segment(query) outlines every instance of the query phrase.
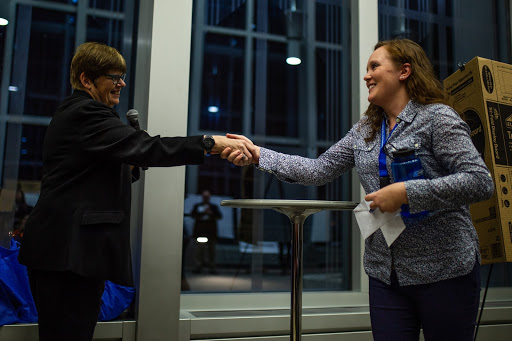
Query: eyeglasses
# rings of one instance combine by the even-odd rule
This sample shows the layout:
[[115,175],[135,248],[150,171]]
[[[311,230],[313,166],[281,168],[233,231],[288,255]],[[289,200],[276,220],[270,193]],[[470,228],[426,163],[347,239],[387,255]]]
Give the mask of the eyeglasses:
[[122,80],[124,81],[126,76],[126,73],[125,73],[121,75],[119,75],[107,74],[103,76],[109,77],[113,81],[113,85],[117,86],[121,79]]

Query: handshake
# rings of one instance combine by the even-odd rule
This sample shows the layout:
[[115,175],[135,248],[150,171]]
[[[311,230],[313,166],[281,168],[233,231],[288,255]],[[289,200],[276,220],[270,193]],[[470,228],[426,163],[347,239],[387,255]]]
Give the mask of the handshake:
[[238,166],[246,166],[252,163],[259,163],[260,147],[254,145],[252,141],[246,137],[242,135],[231,134],[227,133],[225,137],[220,135],[214,136],[215,144],[212,150],[212,154],[220,154],[221,159],[226,159],[234,164]]

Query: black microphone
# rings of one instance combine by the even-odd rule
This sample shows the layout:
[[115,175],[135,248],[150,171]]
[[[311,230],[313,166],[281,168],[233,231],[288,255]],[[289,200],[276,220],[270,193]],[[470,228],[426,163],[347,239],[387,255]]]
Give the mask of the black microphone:
[[[130,125],[131,126],[135,129],[140,131],[140,127],[138,119],[139,114],[137,110],[135,109],[131,109],[126,113],[126,117]],[[149,168],[145,167],[142,167],[143,170],[147,170]]]

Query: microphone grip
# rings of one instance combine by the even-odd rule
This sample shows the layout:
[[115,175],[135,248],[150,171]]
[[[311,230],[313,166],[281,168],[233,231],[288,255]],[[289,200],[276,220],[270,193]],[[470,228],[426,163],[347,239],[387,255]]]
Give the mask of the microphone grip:
[[134,121],[130,121],[130,124],[134,129],[139,130],[140,130],[140,126],[138,120]]

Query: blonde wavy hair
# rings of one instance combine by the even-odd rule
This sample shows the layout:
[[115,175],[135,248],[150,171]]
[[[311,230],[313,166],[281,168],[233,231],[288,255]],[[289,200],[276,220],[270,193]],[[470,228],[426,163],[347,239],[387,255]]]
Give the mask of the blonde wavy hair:
[[[451,100],[448,94],[444,89],[434,72],[433,66],[422,47],[411,40],[407,39],[398,38],[390,40],[380,41],[374,46],[374,51],[381,47],[384,47],[397,67],[401,67],[405,63],[411,64],[411,73],[405,82],[407,93],[410,99],[418,103],[423,104],[441,103],[451,105]],[[365,138],[366,142],[373,140],[380,129],[382,122],[385,117],[383,109],[376,105],[370,103],[364,115],[367,119],[366,123],[370,128],[369,136]]]

